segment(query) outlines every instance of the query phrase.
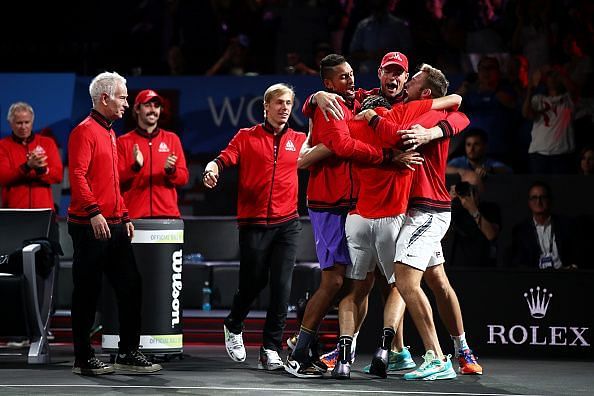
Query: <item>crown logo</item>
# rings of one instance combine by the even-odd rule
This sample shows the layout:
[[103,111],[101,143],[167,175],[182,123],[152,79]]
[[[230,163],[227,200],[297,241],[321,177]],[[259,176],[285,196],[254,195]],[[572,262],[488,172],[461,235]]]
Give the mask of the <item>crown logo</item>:
[[552,297],[552,293],[547,294],[547,289],[545,288],[541,289],[538,285],[535,292],[533,288],[529,288],[529,292],[523,293],[526,300],[532,317],[538,319],[543,318],[546,314],[550,301]]

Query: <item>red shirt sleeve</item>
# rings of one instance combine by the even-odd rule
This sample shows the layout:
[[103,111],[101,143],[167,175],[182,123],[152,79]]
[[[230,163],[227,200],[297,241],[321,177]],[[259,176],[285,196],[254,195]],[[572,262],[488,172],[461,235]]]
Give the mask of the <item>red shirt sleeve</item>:
[[462,112],[455,111],[453,112],[448,112],[445,120],[438,124],[444,132],[444,137],[450,137],[458,134],[466,128],[470,123],[468,117]]
[[68,152],[69,176],[72,195],[78,197],[82,203],[81,205],[87,212],[100,213],[97,200],[91,190],[86,178],[91,160],[91,154],[93,150],[94,142],[91,141],[89,133],[83,129],[76,129],[70,136],[68,146]]
[[302,107],[302,113],[308,118],[313,118],[314,113],[317,107],[317,106],[312,104],[311,101],[313,94],[308,96],[304,103]]
[[118,172],[120,180],[120,184],[123,185],[133,179],[138,173],[133,170],[133,166],[135,163],[132,153],[133,153],[131,145],[130,146],[131,140],[129,139],[124,139],[123,136],[117,139],[118,159]]
[[382,114],[378,110],[378,119],[372,125],[382,141],[391,146],[397,145],[401,140],[401,136],[397,134],[398,130],[409,128],[412,123],[416,118],[430,110],[433,103],[431,98],[426,100],[419,100],[413,101],[403,104],[398,104]]
[[173,173],[169,174],[166,173],[166,177],[176,186],[182,186],[188,183],[189,177],[189,172],[187,166],[185,157],[181,142],[178,136],[174,134],[172,134],[174,152],[178,158],[175,165],[175,170]]
[[[318,138],[320,143],[322,143],[336,155],[339,157],[364,163],[375,164],[381,164],[383,160],[383,153],[382,149],[362,142],[351,137],[346,120],[335,120],[331,118],[326,122],[320,109],[316,109],[314,116],[314,128],[318,129]],[[345,107],[344,112],[351,111]]]
[[219,166],[219,172],[222,171],[222,167],[228,167],[237,165],[239,161],[241,148],[241,142],[245,133],[241,129],[232,139],[224,150],[222,150],[215,160]]
[[61,183],[63,178],[63,165],[61,159],[60,154],[55,143],[51,138],[43,139],[43,144],[46,151],[47,159],[47,172],[41,175],[40,175],[39,179],[44,182],[48,184],[54,184]]
[[20,163],[11,163],[11,156],[9,142],[3,139],[0,143],[0,186],[3,186],[11,184],[21,179],[26,179],[29,174],[31,174],[32,170],[25,172],[23,165],[27,160],[23,157],[23,162],[17,161]]

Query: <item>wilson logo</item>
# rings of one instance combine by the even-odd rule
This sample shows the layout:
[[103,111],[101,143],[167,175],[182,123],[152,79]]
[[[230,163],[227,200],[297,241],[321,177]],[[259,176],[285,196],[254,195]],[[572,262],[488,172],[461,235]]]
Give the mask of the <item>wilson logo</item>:
[[182,250],[174,251],[172,255],[172,299],[171,308],[172,306],[171,319],[171,328],[180,323],[180,303],[179,298],[182,288]]

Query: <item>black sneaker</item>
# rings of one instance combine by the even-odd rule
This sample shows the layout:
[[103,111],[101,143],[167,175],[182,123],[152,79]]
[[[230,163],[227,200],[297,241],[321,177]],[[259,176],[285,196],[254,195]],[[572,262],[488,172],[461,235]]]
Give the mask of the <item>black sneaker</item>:
[[93,376],[113,373],[115,371],[113,366],[107,364],[95,357],[91,357],[91,358],[85,361],[75,361],[72,371],[73,373],[85,376]]
[[322,373],[326,373],[329,369],[329,368],[322,360],[318,359],[318,360],[311,361],[311,365],[316,369]]
[[288,356],[284,369],[289,373],[296,377],[301,378],[322,378],[323,374],[319,371],[312,365],[307,363],[300,363],[295,360],[293,360],[291,356]]
[[380,347],[376,351],[373,356],[369,372],[371,374],[376,375],[382,378],[387,378],[388,356],[388,351]]
[[137,349],[127,353],[118,353],[116,357],[114,367],[116,370],[134,373],[153,373],[161,370],[162,366],[158,364],[155,364],[150,361]]
[[332,377],[336,379],[350,379],[350,375],[351,369],[350,362],[344,362],[344,363],[340,360],[338,360],[333,369],[331,373]]
[[321,358],[319,352],[320,347],[319,344],[319,338],[316,337],[315,341],[310,345],[310,349],[309,353],[311,365],[316,369],[322,373],[326,373],[330,368]]

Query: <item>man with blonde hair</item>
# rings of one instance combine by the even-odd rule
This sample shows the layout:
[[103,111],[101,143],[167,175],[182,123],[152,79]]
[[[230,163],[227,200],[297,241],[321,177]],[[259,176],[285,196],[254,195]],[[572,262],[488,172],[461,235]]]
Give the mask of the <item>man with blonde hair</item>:
[[249,312],[252,303],[266,285],[270,286],[270,302],[263,331],[263,343],[260,349],[258,368],[268,370],[282,370],[284,366],[279,354],[282,349],[282,335],[285,324],[293,272],[297,251],[298,240],[301,230],[297,209],[298,185],[297,160],[300,149],[306,138],[305,134],[292,130],[288,124],[294,101],[294,91],[285,84],[274,84],[267,89],[264,95],[264,122],[249,128],[240,129],[227,146],[215,159],[207,164],[203,176],[203,182],[207,188],[215,188],[221,172],[225,167],[238,166],[240,175],[238,190],[238,213],[240,256],[239,286],[233,300],[231,310],[224,322],[225,343],[228,355],[236,362],[242,362],[247,359],[242,336],[243,322]]

